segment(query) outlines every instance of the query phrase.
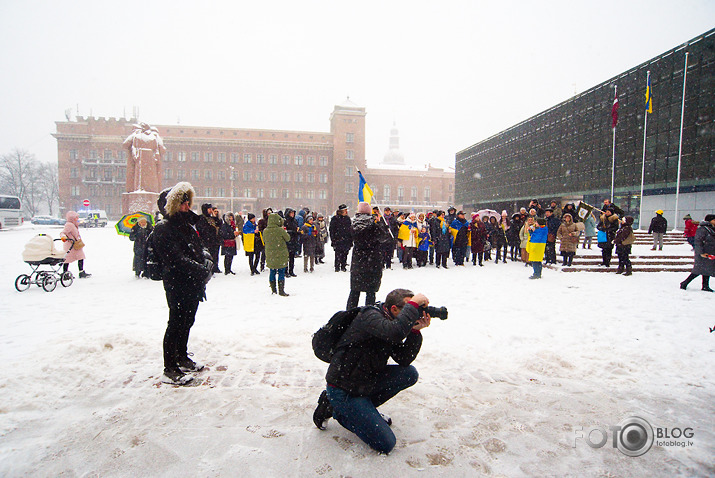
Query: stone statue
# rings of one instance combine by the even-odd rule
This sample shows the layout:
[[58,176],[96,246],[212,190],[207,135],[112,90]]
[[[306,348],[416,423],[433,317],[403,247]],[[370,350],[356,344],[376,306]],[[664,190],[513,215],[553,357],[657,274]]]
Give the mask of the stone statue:
[[140,191],[159,192],[161,188],[160,174],[162,157],[166,150],[156,128],[144,123],[135,124],[133,132],[125,139],[123,146],[129,150],[126,172],[126,192]]

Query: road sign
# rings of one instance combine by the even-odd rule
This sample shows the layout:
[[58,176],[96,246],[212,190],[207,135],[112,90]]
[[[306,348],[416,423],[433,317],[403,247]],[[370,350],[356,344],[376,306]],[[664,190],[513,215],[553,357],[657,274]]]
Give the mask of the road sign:
[[85,199],[83,202],[83,206],[85,207],[89,207],[90,205],[90,201],[89,199]]

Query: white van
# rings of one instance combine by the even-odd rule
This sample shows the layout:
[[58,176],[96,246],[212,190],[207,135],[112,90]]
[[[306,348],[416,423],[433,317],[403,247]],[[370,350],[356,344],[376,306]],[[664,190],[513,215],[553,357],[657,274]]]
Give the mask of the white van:
[[16,196],[0,195],[0,230],[12,227],[22,226],[24,220],[22,213],[22,205],[20,199]]
[[78,211],[79,219],[79,223],[80,227],[104,227],[107,225],[108,221],[107,215],[105,210],[84,210]]

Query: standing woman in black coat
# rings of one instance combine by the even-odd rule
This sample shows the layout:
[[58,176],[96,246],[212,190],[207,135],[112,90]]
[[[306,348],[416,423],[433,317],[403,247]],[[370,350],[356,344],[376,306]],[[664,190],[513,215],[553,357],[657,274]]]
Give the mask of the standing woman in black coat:
[[232,270],[232,264],[233,258],[237,253],[237,248],[236,237],[239,235],[233,214],[229,212],[230,213],[225,214],[221,225],[219,231],[220,238],[222,239],[222,255],[224,255],[224,275],[235,274]]
[[351,230],[351,221],[348,215],[348,206],[342,203],[338,208],[335,215],[331,218],[329,226],[329,233],[332,247],[335,251],[335,272],[343,271],[347,271],[347,257],[349,252],[353,245]]
[[146,267],[146,246],[148,237],[154,228],[148,222],[145,217],[140,217],[135,225],[133,226],[129,236],[129,239],[134,242],[133,251],[134,251],[133,268],[136,278],[140,278]]
[[383,256],[381,245],[392,240],[387,224],[381,220],[378,221],[380,214],[378,209],[377,218],[373,215],[369,204],[365,202],[360,202],[357,209],[357,213],[352,222],[351,228],[354,245],[351,261],[350,278],[350,292],[347,303],[346,310],[358,307],[360,292],[366,292],[366,305],[375,305],[376,293],[380,288],[383,266]]
[[691,274],[680,284],[680,288],[685,290],[690,282],[699,275],[702,275],[702,291],[713,292],[709,285],[709,278],[715,275],[715,214],[708,214],[698,227],[695,235],[694,248],[695,255],[694,260],[694,265]]
[[295,257],[301,252],[301,246],[299,228],[297,220],[295,218],[295,210],[288,208],[285,210],[284,227],[290,236],[290,240],[288,244],[289,259],[288,268],[286,272],[286,277],[298,277],[294,272],[294,267]]

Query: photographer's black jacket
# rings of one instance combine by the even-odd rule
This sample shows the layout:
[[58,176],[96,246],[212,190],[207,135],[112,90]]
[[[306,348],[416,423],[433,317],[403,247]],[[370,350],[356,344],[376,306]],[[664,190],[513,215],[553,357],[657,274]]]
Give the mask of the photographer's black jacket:
[[393,318],[379,302],[376,306],[366,307],[361,311],[341,338],[330,363],[326,377],[328,384],[345,390],[354,396],[366,396],[371,394],[375,387],[378,374],[386,368],[388,359],[392,357],[398,365],[409,366],[419,353],[422,342],[421,332],[412,332],[412,326],[419,317],[418,309],[409,303],[404,306],[397,317]]

